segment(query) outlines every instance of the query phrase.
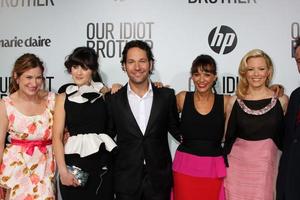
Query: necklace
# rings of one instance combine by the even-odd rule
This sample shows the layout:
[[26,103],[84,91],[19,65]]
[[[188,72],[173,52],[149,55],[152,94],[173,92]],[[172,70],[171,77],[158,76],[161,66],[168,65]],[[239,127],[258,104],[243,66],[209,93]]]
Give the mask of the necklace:
[[273,96],[269,104],[262,108],[258,110],[253,110],[246,106],[243,100],[239,99],[237,99],[237,101],[239,105],[242,109],[242,110],[248,114],[255,115],[262,115],[268,112],[269,111],[276,105],[277,99],[275,96]]

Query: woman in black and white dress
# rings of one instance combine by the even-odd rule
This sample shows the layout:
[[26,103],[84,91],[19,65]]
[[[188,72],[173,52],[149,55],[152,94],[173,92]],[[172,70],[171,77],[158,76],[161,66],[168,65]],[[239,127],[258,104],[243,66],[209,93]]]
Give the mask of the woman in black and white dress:
[[[75,85],[71,85],[66,88],[66,92],[59,95],[57,99],[54,113],[53,140],[53,146],[57,162],[60,179],[59,185],[62,197],[65,200],[71,199],[108,200],[113,200],[112,170],[112,150],[117,146],[108,134],[106,134],[107,124],[107,113],[104,95],[105,86],[100,82],[93,81],[98,74],[98,57],[96,53],[93,49],[86,47],[78,47],[68,57],[64,65],[73,78]],[[82,185],[81,180],[76,178],[70,171],[68,167],[78,168],[89,174],[86,184]],[[68,130],[70,135],[64,146],[63,144],[63,136],[65,125]]]

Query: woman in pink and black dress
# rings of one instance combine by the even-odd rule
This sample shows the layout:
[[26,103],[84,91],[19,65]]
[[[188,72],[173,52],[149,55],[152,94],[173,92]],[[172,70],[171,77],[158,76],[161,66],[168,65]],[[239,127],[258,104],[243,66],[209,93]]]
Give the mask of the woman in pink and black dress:
[[225,179],[225,191],[227,200],[239,200],[243,199],[252,200],[274,200],[274,192],[277,172],[278,150],[281,147],[284,122],[284,115],[289,98],[285,95],[279,98],[275,96],[273,91],[268,88],[270,82],[273,74],[273,65],[269,56],[263,50],[255,49],[248,52],[242,59],[239,68],[239,74],[240,78],[238,86],[237,95],[232,97],[229,104],[227,113],[231,112],[227,127],[225,146],[225,150],[228,155],[229,168],[227,170],[227,176]]
[[226,105],[229,100],[229,96],[220,95],[213,92],[213,87],[217,78],[215,59],[208,55],[199,55],[193,62],[191,70],[192,79],[195,86],[195,92],[180,92],[177,96],[177,103],[178,109],[181,113],[181,120],[180,129],[182,136],[182,142],[179,146],[176,152],[173,164],[174,184],[174,188],[173,192],[174,200],[197,200],[201,199],[218,200],[224,200],[223,180],[226,174],[225,165],[221,144],[224,132],[225,116]]

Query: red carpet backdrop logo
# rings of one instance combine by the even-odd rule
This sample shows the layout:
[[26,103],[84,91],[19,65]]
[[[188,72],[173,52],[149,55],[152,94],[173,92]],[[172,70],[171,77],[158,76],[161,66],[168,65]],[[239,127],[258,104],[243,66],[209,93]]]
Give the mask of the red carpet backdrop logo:
[[227,54],[233,51],[235,48],[237,44],[237,36],[234,30],[231,28],[227,26],[223,25],[215,27],[209,34],[208,41],[210,47],[215,53],[220,54]]
[[205,4],[256,4],[257,2],[257,0],[188,0],[188,3],[192,3]]
[[296,39],[300,37],[300,24],[296,22],[293,22],[291,25],[291,51],[292,58],[296,57],[295,56],[295,43]]
[[13,8],[30,7],[45,7],[54,6],[54,1],[52,0],[0,0],[0,7],[3,8]]
[[143,40],[148,43],[150,47],[153,47],[152,34],[154,22],[122,22],[118,23],[104,22],[98,22],[96,23],[88,23],[86,27],[87,35],[87,46],[95,49],[95,50],[100,56],[104,58],[108,58],[121,57],[122,50],[127,42],[131,40]]

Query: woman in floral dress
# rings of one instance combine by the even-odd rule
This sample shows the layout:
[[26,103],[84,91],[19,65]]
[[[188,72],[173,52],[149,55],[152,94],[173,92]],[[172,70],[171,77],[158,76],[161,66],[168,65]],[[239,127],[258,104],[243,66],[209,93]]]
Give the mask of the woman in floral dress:
[[[52,113],[54,105],[55,94],[42,90],[44,83],[44,79],[43,75],[44,67],[40,59],[33,54],[24,54],[16,60],[12,73],[12,79],[10,87],[10,96],[3,98],[0,102],[0,157],[1,161],[0,176],[0,184],[6,187],[10,188],[10,200],[50,200],[55,199],[54,174],[55,170],[55,164],[53,156],[51,144],[52,130]],[[9,135],[9,144],[5,145],[5,140],[7,132]]]

